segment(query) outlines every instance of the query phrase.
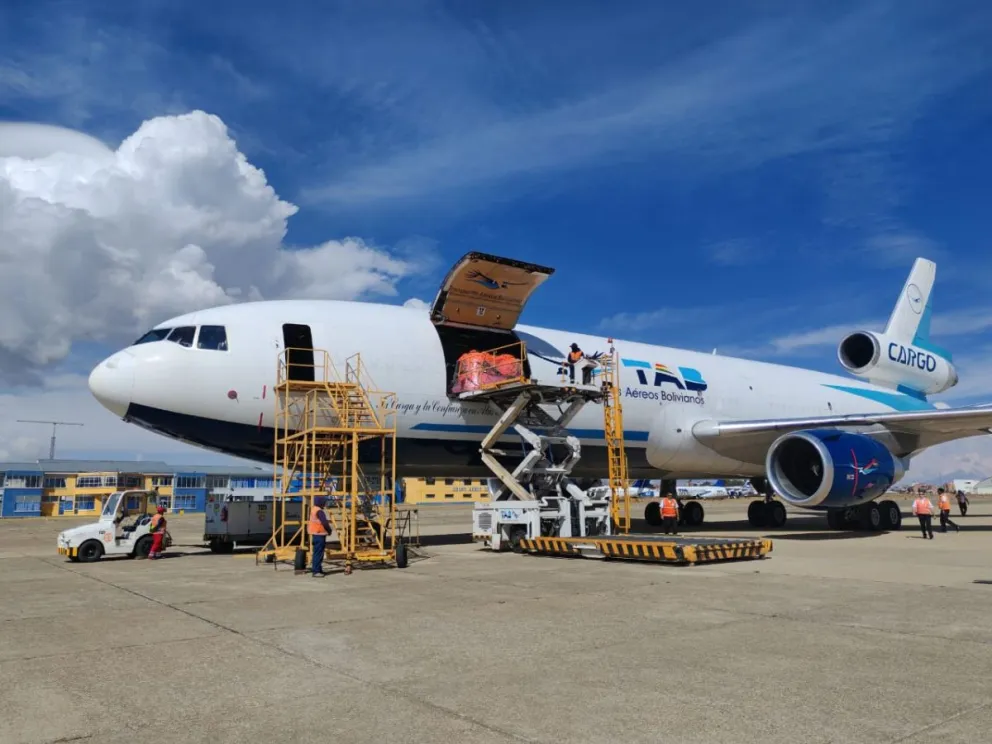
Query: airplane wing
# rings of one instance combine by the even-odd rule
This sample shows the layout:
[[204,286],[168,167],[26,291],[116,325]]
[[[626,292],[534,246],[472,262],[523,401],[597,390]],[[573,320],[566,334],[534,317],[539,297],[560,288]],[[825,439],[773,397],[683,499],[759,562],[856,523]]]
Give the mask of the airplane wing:
[[762,462],[769,447],[777,437],[789,431],[814,428],[834,428],[884,438],[897,444],[893,454],[902,457],[939,444],[967,437],[992,433],[992,403],[973,406],[908,412],[891,412],[803,418],[725,421],[703,420],[693,426],[692,433],[699,441],[720,454],[747,462]]

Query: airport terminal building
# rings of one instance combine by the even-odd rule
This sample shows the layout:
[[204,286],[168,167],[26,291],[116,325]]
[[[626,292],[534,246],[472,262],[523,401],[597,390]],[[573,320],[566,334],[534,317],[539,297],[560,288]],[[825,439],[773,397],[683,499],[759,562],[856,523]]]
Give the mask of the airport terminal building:
[[160,496],[172,513],[204,512],[208,493],[245,493],[271,496],[274,488],[272,469],[260,467],[170,465],[160,461],[45,460],[32,462],[0,463],[0,518],[99,515],[104,499],[116,490],[158,488]]
[[[251,498],[271,497],[276,487],[272,469],[263,466],[253,467],[171,465],[160,461],[46,460],[31,462],[0,463],[0,518],[74,516],[99,516],[105,498],[116,490],[157,488],[161,499],[172,513],[204,512],[208,494],[228,494]],[[468,503],[488,500],[487,479],[481,479],[427,478],[404,478],[396,501],[414,504]],[[295,491],[300,485],[298,477],[288,490]]]

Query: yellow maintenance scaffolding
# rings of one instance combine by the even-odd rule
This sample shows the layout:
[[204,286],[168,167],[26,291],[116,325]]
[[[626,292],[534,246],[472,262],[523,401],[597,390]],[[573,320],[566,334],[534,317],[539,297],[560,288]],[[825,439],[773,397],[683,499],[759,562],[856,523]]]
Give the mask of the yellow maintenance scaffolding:
[[624,428],[618,367],[619,357],[612,338],[607,341],[610,345],[609,353],[599,359],[603,396],[604,432],[608,457],[608,483],[611,494],[611,515],[616,532],[627,534],[631,529],[631,502],[627,460],[623,434]]
[[289,348],[280,353],[274,390],[276,410],[274,459],[275,483],[272,536],[255,558],[274,563],[292,561],[297,572],[303,572],[309,561],[312,543],[307,525],[317,496],[326,498],[324,510],[332,529],[324,552],[327,561],[344,563],[344,573],[350,574],[355,563],[407,565],[407,549],[399,533],[395,500],[396,414],[396,394],[378,390],[357,354],[345,360],[341,373],[325,350]]

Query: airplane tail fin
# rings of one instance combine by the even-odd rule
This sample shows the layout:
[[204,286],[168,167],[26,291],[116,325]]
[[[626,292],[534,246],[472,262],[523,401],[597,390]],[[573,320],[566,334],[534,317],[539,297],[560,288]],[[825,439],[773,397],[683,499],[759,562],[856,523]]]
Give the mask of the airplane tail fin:
[[952,359],[950,353],[943,349],[932,344],[930,340],[930,327],[932,312],[932,292],[936,271],[936,262],[923,258],[917,258],[896,302],[885,330],[885,334],[894,340],[928,350],[948,360]]

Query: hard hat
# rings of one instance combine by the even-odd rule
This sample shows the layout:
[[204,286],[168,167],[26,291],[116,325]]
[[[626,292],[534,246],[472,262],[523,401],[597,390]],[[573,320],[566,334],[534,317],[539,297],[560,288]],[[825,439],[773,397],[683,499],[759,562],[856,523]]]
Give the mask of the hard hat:
[[165,513],[166,510],[164,506],[160,505],[157,507],[157,511],[160,515],[161,514]]

